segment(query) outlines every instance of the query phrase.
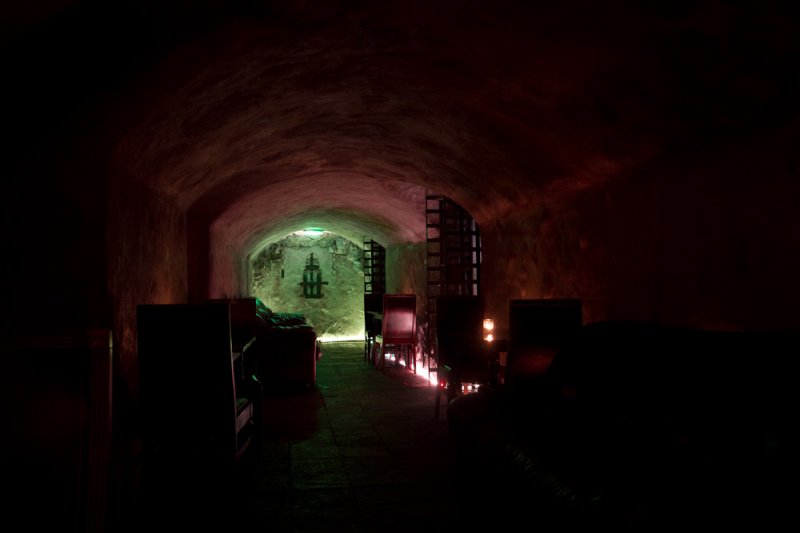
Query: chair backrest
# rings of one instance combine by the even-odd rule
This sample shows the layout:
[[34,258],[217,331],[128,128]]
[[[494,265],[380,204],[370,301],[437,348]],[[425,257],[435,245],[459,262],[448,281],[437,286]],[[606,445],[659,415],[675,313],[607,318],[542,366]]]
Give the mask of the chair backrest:
[[451,364],[459,360],[476,360],[485,358],[488,354],[482,334],[483,330],[484,302],[482,297],[469,295],[442,295],[436,297],[436,336],[438,360],[439,364]]
[[383,294],[383,310],[382,335],[384,344],[413,344],[415,339],[416,313],[416,294]]
[[578,299],[521,299],[510,301],[509,316],[509,336],[508,359],[506,369],[506,383],[539,377],[544,374],[558,349],[571,337],[577,334],[582,325],[582,302]]

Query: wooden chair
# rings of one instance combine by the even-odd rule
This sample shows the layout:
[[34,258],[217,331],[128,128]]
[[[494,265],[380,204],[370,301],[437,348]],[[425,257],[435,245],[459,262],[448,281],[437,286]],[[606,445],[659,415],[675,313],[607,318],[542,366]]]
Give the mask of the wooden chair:
[[383,372],[385,368],[385,357],[388,347],[395,347],[400,349],[407,366],[415,368],[416,357],[414,352],[416,320],[416,294],[383,294],[383,314],[381,338],[379,340],[381,347],[379,366]]
[[462,383],[471,383],[485,385],[494,385],[497,376],[496,353],[492,344],[484,340],[483,333],[484,301],[480,296],[464,295],[444,295],[437,297],[436,306],[437,380],[438,384],[436,393],[435,418],[439,416],[442,384],[446,382],[448,403],[458,395]]

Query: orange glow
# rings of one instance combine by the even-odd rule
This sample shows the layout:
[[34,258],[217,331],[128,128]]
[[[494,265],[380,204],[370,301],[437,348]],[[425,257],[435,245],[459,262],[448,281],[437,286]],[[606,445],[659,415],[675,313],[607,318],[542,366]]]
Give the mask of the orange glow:
[[465,395],[477,392],[479,391],[480,385],[476,383],[462,383],[461,386],[462,394]]
[[417,358],[417,363],[415,366],[415,374],[426,379],[432,385],[438,385],[438,377],[436,371],[430,371],[428,366],[424,366],[422,360],[419,358]]
[[489,342],[492,342],[494,338],[492,332],[494,328],[494,323],[493,319],[483,319],[484,339]]

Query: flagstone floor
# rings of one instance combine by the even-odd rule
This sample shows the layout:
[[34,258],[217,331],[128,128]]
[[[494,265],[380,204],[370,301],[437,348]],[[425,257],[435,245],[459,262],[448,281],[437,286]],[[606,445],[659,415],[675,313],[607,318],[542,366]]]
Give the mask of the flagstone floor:
[[317,364],[317,389],[287,394],[265,395],[262,434],[247,478],[251,484],[242,510],[254,531],[355,531],[448,530],[455,525],[456,507],[449,486],[453,480],[454,455],[443,408],[441,419],[434,419],[435,387],[403,367],[388,368],[384,374],[364,361],[362,342],[325,344],[323,357]]

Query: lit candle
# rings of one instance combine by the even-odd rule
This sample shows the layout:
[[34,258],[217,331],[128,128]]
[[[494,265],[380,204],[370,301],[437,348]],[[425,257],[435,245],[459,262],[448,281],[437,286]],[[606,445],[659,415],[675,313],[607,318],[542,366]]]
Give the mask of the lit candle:
[[493,336],[492,332],[494,328],[494,323],[493,319],[485,318],[483,321],[484,337],[486,341],[491,342],[493,341]]

